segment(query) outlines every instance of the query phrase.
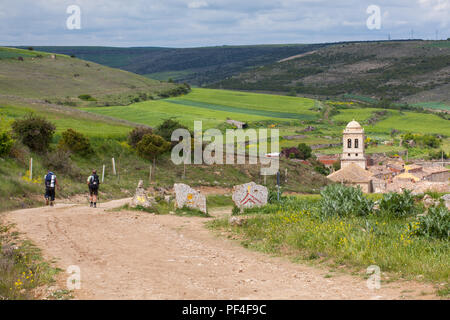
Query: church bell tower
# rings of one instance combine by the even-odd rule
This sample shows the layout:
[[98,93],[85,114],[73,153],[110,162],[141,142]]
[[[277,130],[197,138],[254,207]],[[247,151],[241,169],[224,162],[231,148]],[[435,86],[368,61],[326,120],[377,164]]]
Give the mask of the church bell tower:
[[346,127],[343,132],[343,153],[341,159],[341,168],[345,168],[352,163],[359,165],[362,169],[367,169],[367,162],[365,156],[365,137],[364,130],[359,123],[353,120]]

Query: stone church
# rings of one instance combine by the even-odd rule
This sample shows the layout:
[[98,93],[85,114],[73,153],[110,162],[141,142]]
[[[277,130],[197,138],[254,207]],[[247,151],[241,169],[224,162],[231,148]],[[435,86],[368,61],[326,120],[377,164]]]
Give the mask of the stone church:
[[353,120],[346,127],[343,132],[343,152],[341,156],[341,169],[328,176],[330,180],[347,185],[354,186],[360,186],[363,192],[368,193],[372,193],[373,191],[372,184],[373,176],[367,169],[367,161],[365,155],[365,135],[364,130],[359,123]]

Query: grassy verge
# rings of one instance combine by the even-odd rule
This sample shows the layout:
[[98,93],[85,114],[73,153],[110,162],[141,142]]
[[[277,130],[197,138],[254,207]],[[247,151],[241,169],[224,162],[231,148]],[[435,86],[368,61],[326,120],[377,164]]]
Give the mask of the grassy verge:
[[232,196],[220,195],[211,195],[207,196],[207,208],[213,208],[230,207],[234,206],[234,203],[231,197]]
[[[26,300],[36,298],[35,293],[37,288],[43,286],[48,286],[55,283],[54,277],[60,270],[53,267],[47,262],[42,257],[39,249],[30,242],[21,240],[20,241],[18,233],[12,231],[13,225],[0,225],[0,300]],[[44,297],[52,299],[62,299],[67,298],[70,293],[60,291],[51,297]]]
[[446,240],[433,239],[414,236],[409,223],[416,222],[416,217],[394,218],[389,216],[372,214],[366,217],[351,216],[322,218],[316,214],[317,200],[311,200],[297,199],[296,206],[279,206],[273,205],[253,212],[247,218],[247,223],[242,226],[231,226],[227,219],[215,220],[208,225],[212,228],[218,230],[227,231],[236,235],[242,240],[242,245],[251,249],[277,255],[286,255],[296,260],[316,261],[337,266],[343,265],[358,270],[364,270],[371,265],[378,265],[381,270],[403,278],[425,280],[441,284],[441,294],[448,292],[450,271],[450,242]]

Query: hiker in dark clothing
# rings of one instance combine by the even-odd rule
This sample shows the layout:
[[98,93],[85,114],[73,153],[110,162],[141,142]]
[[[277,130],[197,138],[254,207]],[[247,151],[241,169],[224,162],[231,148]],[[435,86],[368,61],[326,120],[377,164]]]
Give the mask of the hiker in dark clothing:
[[48,174],[44,177],[45,186],[46,190],[45,193],[46,205],[54,206],[55,196],[55,191],[58,184],[56,177],[56,176],[53,172],[49,171],[48,170]]
[[92,175],[87,179],[87,183],[89,187],[90,201],[90,207],[92,207],[96,208],[98,195],[99,186],[100,184],[99,177],[97,174],[96,170],[93,170]]

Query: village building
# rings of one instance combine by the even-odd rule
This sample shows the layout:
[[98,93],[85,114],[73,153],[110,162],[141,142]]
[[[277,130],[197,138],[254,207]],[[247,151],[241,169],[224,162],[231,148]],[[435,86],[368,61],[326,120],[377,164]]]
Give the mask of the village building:
[[373,193],[372,182],[373,178],[371,173],[355,163],[350,163],[350,164],[339,170],[329,175],[328,178],[331,180],[348,186],[361,187],[362,191],[366,193]]
[[226,122],[231,125],[235,126],[238,129],[244,129],[248,128],[248,124],[244,122],[228,119]]
[[365,137],[364,130],[359,123],[355,121],[351,121],[344,130],[343,135],[343,153],[341,159],[341,168],[345,168],[351,164],[355,164],[359,166],[365,170],[367,167],[367,162],[365,156],[365,147],[364,143],[365,141]]
[[435,168],[429,167],[431,168],[423,168],[423,171],[427,174],[424,176],[424,180],[432,182],[448,182],[450,179],[450,170],[442,167],[440,168]]
[[328,178],[333,181],[347,185],[361,187],[362,191],[366,193],[370,193],[373,192],[372,183],[373,177],[372,173],[366,170],[367,166],[365,155],[364,139],[365,140],[364,130],[358,122],[352,121],[347,126],[343,132],[343,153],[341,157],[341,169],[329,175]]
[[414,193],[422,193],[427,191],[450,192],[450,187],[449,181],[450,177],[450,170],[443,167],[429,166],[425,166],[417,164],[406,164],[401,158],[385,161],[385,164],[369,165],[366,160],[364,141],[365,137],[364,130],[357,121],[352,121],[347,126],[343,132],[343,152],[341,156],[341,169],[329,175],[328,178],[335,182],[354,187],[358,186],[366,193],[372,193],[401,192],[406,189],[410,190]]
[[334,164],[339,161],[340,161],[339,157],[337,157],[333,155],[319,155],[321,156],[317,156],[317,160],[321,163],[332,172],[334,172]]

